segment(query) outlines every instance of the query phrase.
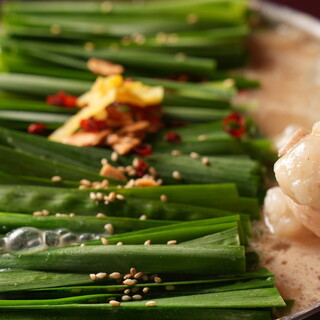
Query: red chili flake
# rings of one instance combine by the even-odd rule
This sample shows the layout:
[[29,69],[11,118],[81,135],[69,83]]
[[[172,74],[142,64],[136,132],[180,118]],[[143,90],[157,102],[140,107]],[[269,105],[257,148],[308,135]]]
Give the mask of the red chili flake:
[[140,178],[144,176],[148,169],[148,164],[141,159],[139,159],[138,164],[136,168],[136,176]]
[[107,125],[105,121],[101,120],[96,120],[92,118],[88,118],[90,119],[84,119],[80,121],[80,126],[84,131],[91,132],[98,132],[103,130],[107,128]]
[[47,126],[43,123],[32,123],[34,124],[30,124],[27,130],[28,133],[33,134],[41,134],[45,131],[46,127]]
[[167,132],[165,136],[165,140],[172,143],[177,143],[181,142],[181,136],[178,134],[174,132]]
[[132,78],[127,78],[126,77],[125,82],[133,82]]
[[241,138],[246,132],[246,121],[244,117],[237,113],[232,113],[225,118],[224,117],[223,124],[223,129],[232,136],[236,138]]
[[61,91],[56,94],[47,96],[46,100],[47,104],[52,105],[64,107],[68,108],[72,108],[76,107],[77,99],[77,97],[70,95],[69,95],[62,91]]
[[153,150],[152,151],[152,146],[148,144],[141,144],[137,146],[136,146],[133,150],[135,153],[143,157],[146,156],[148,156],[152,154]]

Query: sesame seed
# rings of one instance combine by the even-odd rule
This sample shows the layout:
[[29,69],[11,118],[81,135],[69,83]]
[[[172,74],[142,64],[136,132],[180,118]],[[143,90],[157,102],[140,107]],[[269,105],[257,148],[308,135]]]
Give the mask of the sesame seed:
[[176,180],[181,180],[182,178],[182,176],[180,172],[178,171],[173,171],[172,173],[172,177]]
[[134,276],[135,279],[138,279],[142,277],[143,275],[143,273],[141,272],[137,272]]
[[163,193],[160,197],[160,200],[163,202],[167,202],[168,201],[168,197],[164,194]]
[[131,276],[133,276],[137,273],[136,269],[132,267],[131,269],[130,267],[130,272]]
[[105,179],[103,179],[101,183],[101,186],[105,188],[109,186],[109,180]]
[[198,159],[200,157],[199,153],[193,152],[191,152],[190,155],[190,157],[194,159]]
[[122,298],[122,301],[130,301],[131,300],[131,296],[127,295],[123,295],[125,296],[122,296],[121,300]]
[[71,213],[70,212],[69,217],[75,217],[77,215],[75,213]]
[[108,217],[103,213],[97,213],[96,217],[99,218],[103,218]]
[[123,245],[123,242],[119,242],[115,245],[119,246]]
[[118,200],[123,200],[126,198],[121,194],[117,194],[116,197]]
[[120,306],[121,305],[119,301],[114,300],[110,300],[109,303],[110,304],[115,307]]
[[228,88],[233,87],[235,85],[235,81],[232,79],[227,79],[223,81],[223,85],[227,87]]
[[108,160],[106,158],[102,158],[104,159],[101,159],[101,165],[103,166],[108,164]]
[[134,287],[131,289],[132,293],[135,293],[139,291],[141,289],[138,287]]
[[117,162],[119,160],[119,156],[116,152],[112,152],[111,156],[111,160],[114,162]]
[[97,273],[96,276],[98,279],[102,279],[106,277],[107,277],[107,273],[101,272],[99,273]]
[[132,168],[133,169],[128,170],[128,172],[127,172],[129,176],[135,176],[136,174],[136,170]]
[[142,291],[144,292],[142,293],[148,293],[150,289],[149,287],[144,287]]
[[85,247],[86,245],[87,244],[84,243],[80,244],[80,247]]
[[187,15],[186,19],[188,24],[193,24],[197,23],[199,19],[198,15],[194,13],[191,13]]
[[54,182],[61,182],[62,180],[63,179],[59,176],[55,176],[51,177],[51,180]]
[[151,240],[146,240],[144,243],[144,245],[150,245],[151,244]]
[[132,277],[130,273],[128,274],[127,274],[122,278],[124,279],[127,280],[125,279],[130,279]]
[[156,306],[156,302],[154,301],[149,301],[145,304],[147,307],[151,307]]
[[43,211],[42,209],[42,214],[46,216],[50,214],[50,212],[48,210],[44,209]]
[[35,211],[34,213],[33,211],[33,216],[42,216],[43,214],[43,212],[41,211]]
[[112,202],[113,201],[116,199],[116,193],[114,192],[110,192],[108,196],[108,201]]
[[155,168],[154,167],[150,167],[148,170],[149,174],[153,176],[157,176],[157,172]]
[[92,280],[96,280],[97,278],[96,274],[90,274],[89,276]]
[[77,188],[81,190],[88,189],[88,187],[84,185],[81,185]]
[[132,299],[133,297],[133,300],[142,300],[142,296],[140,295],[133,295]]
[[127,279],[122,282],[125,286],[126,285],[131,286],[136,284],[137,282],[137,280],[135,279]]
[[209,165],[209,159],[207,157],[203,157],[201,161],[204,165]]
[[161,281],[163,280],[159,277],[154,277],[154,282],[159,283],[163,282]]
[[89,196],[91,200],[96,200],[96,194],[94,192],[90,192]]
[[82,179],[81,181],[80,179],[80,184],[88,187],[92,184],[91,183],[90,181],[86,179]]
[[158,186],[162,185],[163,184],[163,180],[161,179],[157,179],[157,181],[156,181]]
[[171,285],[167,285],[166,287],[165,285],[165,288],[167,291],[171,291],[175,290],[175,286]]
[[109,223],[105,225],[104,224],[104,228],[109,234],[113,234],[114,232],[114,228],[112,224]]
[[147,216],[145,215],[141,215],[139,218],[139,220],[147,220]]
[[118,272],[114,272],[110,274],[109,273],[109,277],[113,279],[120,279],[121,278],[121,274]]
[[182,154],[182,152],[178,150],[172,150],[171,153],[172,156],[178,156]]
[[140,163],[139,158],[135,157],[132,162],[132,166],[135,168],[137,168],[139,165],[139,161]]
[[206,135],[199,135],[197,139],[199,140],[197,141],[204,141],[208,138],[207,137]]
[[142,277],[143,282],[144,281],[148,281],[149,279],[148,275],[144,274]]
[[104,195],[100,192],[96,193],[96,200],[100,200],[100,201],[104,199]]
[[167,245],[173,245],[177,244],[177,241],[175,240],[171,240],[167,242]]
[[107,239],[103,237],[101,239],[101,243],[104,245],[108,245],[109,243],[108,239]]
[[128,294],[132,291],[129,289],[125,289],[124,292],[124,294]]

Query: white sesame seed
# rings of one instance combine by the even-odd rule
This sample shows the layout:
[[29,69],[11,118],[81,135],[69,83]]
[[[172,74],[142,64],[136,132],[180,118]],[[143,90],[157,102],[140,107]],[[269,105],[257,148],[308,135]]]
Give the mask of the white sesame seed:
[[141,215],[139,218],[139,220],[147,220],[147,216],[145,215]]
[[125,289],[124,292],[124,294],[129,294],[131,291],[131,289]]
[[96,274],[90,274],[89,276],[92,280],[96,280],[97,278]]
[[116,198],[116,193],[114,192],[110,192],[108,196],[108,201],[111,202],[115,200]]
[[130,279],[132,277],[130,273],[128,274],[127,274],[122,278],[124,279],[127,280],[125,279]]
[[104,13],[108,13],[111,12],[111,11],[113,7],[113,5],[111,1],[105,1],[101,3],[101,7],[100,7],[102,12]]
[[171,285],[167,285],[166,287],[165,285],[165,288],[167,291],[171,291],[175,290],[175,286]]
[[132,169],[128,170],[127,174],[130,176],[135,176],[136,174],[136,170],[135,169]]
[[86,179],[82,179],[81,181],[80,179],[80,184],[88,187],[92,184],[91,183],[90,181]]
[[109,223],[105,225],[104,224],[104,228],[109,234],[113,234],[114,232],[114,228],[112,224]]
[[154,167],[150,167],[148,170],[149,174],[151,174],[153,176],[157,176],[157,172],[155,168]]
[[207,137],[206,135],[199,135],[197,139],[199,140],[197,141],[204,141],[208,138]]
[[135,168],[137,168],[139,165],[139,161],[140,163],[139,158],[135,157],[132,162],[132,166]]
[[117,242],[117,244],[115,245],[119,246],[123,245],[123,242]]
[[138,279],[142,277],[143,275],[143,273],[141,272],[137,272],[134,276],[135,279]]
[[172,150],[171,153],[172,156],[178,156],[182,154],[182,152],[178,150]]
[[142,293],[148,293],[150,289],[149,287],[144,287],[142,291],[144,292]]
[[151,307],[156,306],[156,302],[154,301],[149,301],[145,304],[147,307]]
[[107,239],[103,237],[101,239],[101,243],[104,245],[108,245],[109,243],[108,239]]
[[109,203],[108,199],[107,201],[106,199],[104,202],[105,205],[108,205]]
[[144,243],[144,245],[150,245],[151,244],[151,240],[146,240]]
[[160,197],[160,200],[163,202],[167,202],[168,201],[168,197],[164,194],[163,193]]
[[133,297],[133,300],[142,300],[142,296],[140,295],[133,295],[132,299]]
[[137,273],[136,269],[132,267],[131,269],[130,267],[130,272],[131,276],[133,276]]
[[198,159],[200,157],[199,153],[195,152],[191,152],[190,155],[190,157],[194,159]]
[[136,284],[137,282],[137,280],[135,279],[127,279],[122,282],[125,286],[126,285],[131,286]]
[[118,200],[123,200],[126,198],[121,194],[117,194],[116,197]]
[[209,165],[209,159],[207,157],[203,157],[201,161],[204,165]]
[[106,277],[107,277],[107,273],[101,272],[99,273],[97,273],[96,276],[98,279],[102,279]]
[[111,160],[114,162],[117,162],[119,160],[119,156],[116,152],[112,152],[111,156]]
[[121,278],[121,274],[118,272],[114,272],[110,274],[109,273],[109,277],[113,279],[120,279]]
[[235,81],[232,79],[227,79],[223,81],[223,85],[227,87],[228,88],[233,87],[235,85]]
[[173,171],[172,173],[172,177],[176,180],[181,180],[182,178],[182,176],[180,172],[178,171]]
[[42,209],[42,214],[45,216],[49,215],[50,213],[48,210],[44,209],[43,211]]
[[81,243],[80,246],[81,247],[85,247],[87,245],[85,243]]
[[61,182],[62,180],[63,179],[59,176],[55,176],[51,177],[51,180],[54,182]]
[[138,287],[134,287],[131,289],[132,293],[135,293],[139,291],[141,289]]
[[96,200],[96,196],[95,192],[90,192],[89,196],[91,200]]
[[130,301],[131,300],[131,296],[127,295],[123,295],[125,296],[122,296],[121,300],[122,298],[122,301]]
[[96,217],[99,218],[103,218],[108,217],[103,213],[97,213]]
[[142,277],[143,282],[144,281],[148,281],[149,279],[148,275],[144,274]]
[[109,186],[109,180],[105,179],[103,179],[101,183],[101,186],[105,188]]
[[88,189],[88,187],[84,185],[81,185],[77,188],[81,190]]
[[154,276],[154,282],[159,283],[163,282],[162,281],[162,279],[161,278],[156,276],[155,278]]
[[35,211],[34,213],[33,211],[33,216],[43,216],[43,212],[41,211]]
[[106,158],[102,158],[104,159],[101,159],[101,165],[103,166],[108,164],[108,160]]
[[104,195],[100,192],[96,193],[96,200],[99,200],[100,201],[104,199]]
[[110,304],[115,307],[120,306],[121,305],[119,301],[114,300],[110,300],[109,303]]
[[157,181],[156,181],[158,186],[162,185],[163,184],[163,180],[161,179],[157,179]]
[[177,244],[177,241],[175,240],[171,240],[167,242],[167,245],[173,245]]
[[69,217],[75,217],[77,215],[75,213],[71,213],[70,212]]

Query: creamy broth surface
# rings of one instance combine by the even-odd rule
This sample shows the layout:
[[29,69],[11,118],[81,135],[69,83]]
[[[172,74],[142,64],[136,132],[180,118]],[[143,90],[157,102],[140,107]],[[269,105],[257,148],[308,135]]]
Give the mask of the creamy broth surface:
[[[261,89],[250,92],[244,92],[237,97],[238,102],[250,101],[253,106],[251,113],[262,132],[275,141],[279,135],[287,126],[292,125],[310,130],[313,124],[320,119],[320,40],[314,39],[295,29],[285,26],[279,26],[273,30],[259,31],[253,36],[250,42],[251,51],[253,55],[252,64],[244,73],[259,80],[262,85]],[[263,220],[254,224],[254,235],[251,242],[252,248],[260,253],[262,265],[268,268],[276,274],[277,286],[284,298],[296,300],[292,313],[300,310],[320,300],[320,239],[308,231],[298,237],[289,240],[284,237],[276,236],[269,231]]]

